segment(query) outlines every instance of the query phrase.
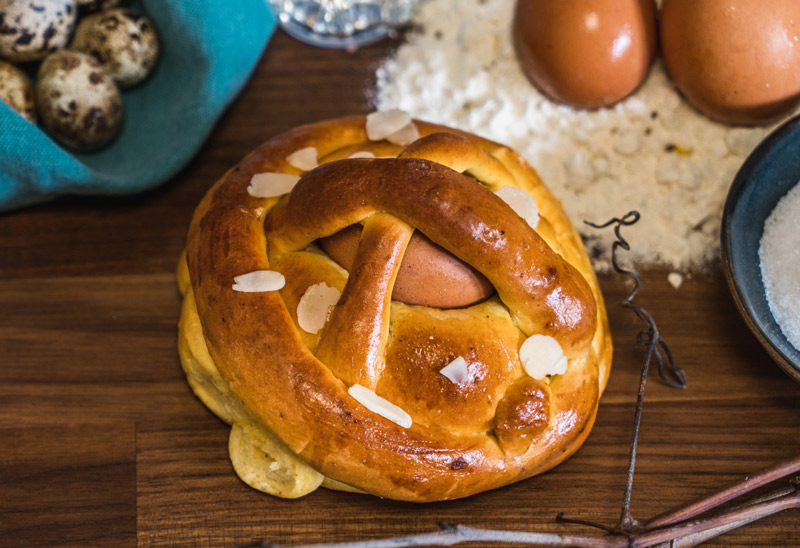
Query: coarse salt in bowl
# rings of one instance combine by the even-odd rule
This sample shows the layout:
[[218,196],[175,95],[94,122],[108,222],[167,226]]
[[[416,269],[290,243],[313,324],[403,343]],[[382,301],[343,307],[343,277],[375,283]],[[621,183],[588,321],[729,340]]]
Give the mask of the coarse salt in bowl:
[[769,135],[750,155],[736,176],[729,191],[723,211],[721,234],[721,248],[724,273],[735,302],[747,325],[774,361],[793,379],[800,382],[800,352],[787,338],[770,309],[762,276],[759,252],[766,221],[781,199],[793,188],[800,183],[800,163],[797,152],[800,148],[800,116],[795,116]]

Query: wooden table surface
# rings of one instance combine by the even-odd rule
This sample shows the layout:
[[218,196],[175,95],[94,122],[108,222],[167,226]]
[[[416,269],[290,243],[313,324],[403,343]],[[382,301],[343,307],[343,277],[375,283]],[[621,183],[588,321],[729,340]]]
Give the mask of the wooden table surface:
[[[556,513],[613,524],[618,521],[642,351],[632,345],[639,323],[619,306],[628,286],[616,276],[602,277],[616,350],[611,378],[590,438],[574,457],[550,472],[509,487],[457,501],[419,506],[321,489],[297,501],[280,500],[252,490],[235,477],[227,453],[228,426],[211,414],[191,393],[180,366],[176,346],[179,299],[174,272],[193,209],[216,178],[258,144],[295,125],[341,115],[371,112],[376,68],[397,43],[386,42],[351,53],[310,48],[278,32],[241,97],[228,110],[199,154],[175,179],[153,191],[127,198],[67,198],[0,217],[0,546],[228,546],[265,537],[280,543],[340,541],[431,531],[442,521],[482,527],[592,534],[588,528],[554,523]],[[687,390],[668,389],[653,376],[648,387],[633,500],[634,516],[644,518],[800,452],[800,388],[776,367],[748,330],[735,309],[718,264],[705,273],[696,273],[677,291],[668,286],[665,270],[647,270],[639,302],[650,310],[689,380]],[[721,537],[708,546],[800,546],[800,512],[788,511]]]

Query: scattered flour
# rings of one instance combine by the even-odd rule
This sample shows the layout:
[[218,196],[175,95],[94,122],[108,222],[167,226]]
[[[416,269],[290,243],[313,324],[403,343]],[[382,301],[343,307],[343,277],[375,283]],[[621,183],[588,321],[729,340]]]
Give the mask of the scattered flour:
[[512,147],[528,159],[556,195],[585,237],[598,269],[607,270],[612,231],[597,231],[583,225],[582,220],[602,222],[636,208],[643,216],[635,228],[626,233],[633,250],[625,256],[640,265],[664,264],[680,271],[702,266],[718,256],[721,210],[729,184],[748,153],[772,128],[732,128],[713,122],[697,113],[681,98],[667,76],[661,60],[657,59],[645,83],[635,94],[613,107],[594,111],[577,110],[550,102],[529,83],[520,69],[512,46],[510,29],[514,0],[425,0],[415,15],[416,30],[409,33],[407,42],[378,69],[377,107],[381,110],[399,107],[416,117],[470,131]]
[[800,275],[800,200],[800,182],[781,199],[766,221],[759,249],[760,264],[767,302],[776,321],[791,344],[800,351]]
[[667,277],[668,282],[673,289],[678,290],[682,286],[684,279],[683,275],[677,272],[670,272]]

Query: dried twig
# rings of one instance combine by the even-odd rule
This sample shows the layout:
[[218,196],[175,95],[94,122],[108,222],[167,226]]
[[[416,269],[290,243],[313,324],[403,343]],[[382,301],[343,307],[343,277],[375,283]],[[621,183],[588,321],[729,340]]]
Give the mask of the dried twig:
[[[371,540],[307,545],[295,545],[291,548],[400,548],[420,546],[448,546],[470,542],[489,542],[493,544],[522,544],[534,546],[550,546],[580,548],[643,548],[652,546],[658,548],[688,548],[731,530],[756,520],[790,508],[800,508],[800,492],[793,488],[788,495],[781,495],[763,502],[745,505],[738,509],[709,519],[685,523],[671,527],[633,533],[616,532],[600,537],[595,537],[473,528],[460,525],[440,524],[440,531],[405,536]],[[273,544],[265,540],[241,544],[236,548],[290,548],[286,545]]]
[[[541,546],[570,546],[578,548],[625,548],[626,542],[620,542],[609,544],[608,539],[602,538],[499,530],[483,529],[443,523],[439,524],[440,530],[435,532],[399,537],[362,541],[309,545],[298,545],[291,548],[399,548],[419,546],[447,546],[468,542],[514,543]],[[266,541],[241,545],[236,548],[289,548],[288,546],[272,544]]]
[[[636,211],[631,211],[621,218],[614,218],[603,224],[597,224],[586,221],[584,223],[595,228],[601,229],[613,225],[616,238],[612,245],[612,266],[616,272],[628,277],[634,282],[634,286],[626,299],[621,303],[622,307],[630,309],[645,323],[646,328],[637,334],[637,343],[646,347],[647,351],[644,362],[646,366],[654,356],[657,360],[659,376],[664,383],[674,388],[686,388],[686,382],[685,373],[675,362],[667,344],[660,336],[656,323],[645,309],[632,303],[641,288],[641,278],[636,272],[620,267],[618,252],[620,248],[626,251],[630,250],[630,245],[623,237],[621,233],[622,227],[634,225],[640,218],[640,214]],[[669,379],[665,370],[665,364],[669,366],[671,374],[676,380]]]
[[[645,348],[635,413],[628,468],[620,521],[614,528],[584,520],[565,518],[561,513],[556,518],[557,522],[587,525],[606,531],[606,535],[594,537],[473,528],[455,524],[440,524],[440,531],[398,537],[361,541],[306,545],[296,545],[291,548],[400,548],[418,546],[448,546],[468,542],[512,543],[539,546],[552,546],[582,548],[690,548],[724,533],[783,510],[800,507],[800,482],[799,478],[760,497],[704,519],[697,518],[755,489],[800,472],[800,456],[747,477],[743,480],[643,522],[636,521],[631,514],[631,498],[645,390],[651,361],[655,358],[660,379],[670,387],[686,388],[686,374],[675,362],[667,344],[661,337],[655,322],[647,311],[633,302],[641,286],[641,278],[635,272],[622,268],[619,263],[618,249],[629,250],[630,246],[621,234],[622,228],[636,223],[640,217],[639,212],[631,211],[621,218],[615,218],[603,224],[585,223],[597,229],[613,225],[616,238],[612,245],[612,264],[615,271],[632,279],[635,285],[621,305],[633,311],[646,327],[637,334],[636,342]],[[236,548],[289,548],[262,540],[240,545]]]
[[[741,481],[735,482],[724,488],[690,502],[685,505],[652,518],[645,523],[645,528],[652,529],[675,524],[706,512],[756,489],[778,480],[794,474],[800,473],[800,459],[795,459],[767,468],[752,476],[748,476]],[[797,479],[792,486],[786,488],[779,493],[786,495],[796,490]]]
[[[637,334],[637,343],[646,347],[638,391],[627,475],[620,521],[616,529],[622,531],[629,531],[638,524],[632,517],[630,508],[640,427],[647,379],[651,360],[654,356],[658,364],[658,370],[661,380],[670,386],[677,388],[685,388],[686,382],[685,373],[675,362],[667,344],[661,337],[655,322],[647,311],[633,302],[641,286],[641,278],[637,273],[620,267],[618,253],[619,249],[630,250],[630,246],[621,233],[622,227],[633,225],[639,220],[640,214],[636,211],[631,211],[621,218],[615,218],[601,225],[585,221],[587,225],[600,229],[613,225],[616,238],[612,245],[612,265],[615,271],[628,277],[633,280],[634,286],[627,298],[623,301],[622,306],[631,310],[645,323],[646,328]],[[665,356],[671,371],[677,382],[667,379],[664,370],[664,362]]]

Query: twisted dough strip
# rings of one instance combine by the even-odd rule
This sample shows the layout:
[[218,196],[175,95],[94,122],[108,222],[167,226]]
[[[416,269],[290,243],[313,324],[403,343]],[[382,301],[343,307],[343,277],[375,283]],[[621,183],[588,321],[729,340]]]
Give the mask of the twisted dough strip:
[[[253,198],[246,191],[253,174],[264,172],[298,172],[285,162],[289,153],[313,145],[327,161],[361,150],[392,147],[367,141],[363,116],[301,127],[267,142],[226,175],[205,197],[194,216],[187,246],[188,271],[209,352],[228,388],[258,427],[273,433],[294,453],[324,475],[379,496],[417,501],[457,498],[515,481],[552,467],[574,452],[589,432],[610,364],[610,345],[605,316],[594,276],[574,231],[559,207],[529,168],[505,147],[445,128],[416,122],[423,135],[446,131],[414,143],[397,159],[353,159],[323,165],[306,175],[288,198]],[[447,312],[390,302],[391,285],[414,227],[488,276],[501,297],[462,311]],[[301,250],[310,242],[356,222],[364,222],[362,241],[341,300],[318,339],[301,333],[288,306],[291,292],[239,293],[231,291],[232,278],[252,270],[284,269],[288,287],[297,279],[301,291],[331,266],[317,266],[328,259]],[[567,373],[543,382],[523,374],[516,352],[524,337],[533,333],[548,333],[559,341],[570,359]],[[544,218],[535,232],[492,193],[458,171],[469,173],[494,190],[503,183],[521,187],[536,198]],[[347,394],[347,387],[357,381],[409,411],[415,423],[407,430],[369,411]],[[476,373],[473,386],[454,387],[435,376],[444,363],[429,363],[429,358],[464,354]],[[419,331],[437,334],[437,347],[420,356]],[[550,248],[572,259],[572,267]]]
[[[300,250],[313,241],[364,220],[377,211],[387,212],[403,222],[422,231],[432,240],[477,269],[493,283],[505,305],[509,307],[516,323],[527,336],[536,333],[554,336],[569,357],[590,342],[596,329],[596,312],[594,300],[587,282],[498,197],[469,178],[437,163],[405,157],[405,152],[400,159],[364,159],[342,160],[324,165],[305,176],[297,185],[287,199],[275,206],[266,222],[269,255],[272,263],[288,252]],[[445,150],[463,137],[437,133],[423,139]],[[374,255],[377,262],[384,260],[379,250],[361,245]],[[385,231],[402,223],[388,223]],[[405,244],[396,252],[402,255]]]

